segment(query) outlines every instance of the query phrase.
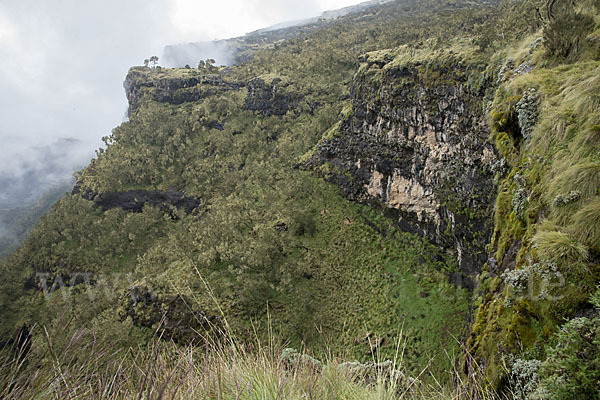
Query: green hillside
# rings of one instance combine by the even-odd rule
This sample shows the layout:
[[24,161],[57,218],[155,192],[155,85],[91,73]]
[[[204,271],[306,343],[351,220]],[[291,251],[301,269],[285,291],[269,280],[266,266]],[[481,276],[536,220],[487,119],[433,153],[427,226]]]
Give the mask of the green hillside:
[[[402,1],[372,7],[256,51],[248,62],[230,67],[182,69],[131,67],[124,84],[131,117],[102,140],[107,144],[80,174],[72,194],[59,200],[32,230],[24,244],[1,263],[0,336],[9,355],[19,328],[33,329],[31,354],[40,355],[40,365],[28,362],[20,368],[57,368],[62,362],[56,351],[75,352],[64,369],[85,365],[86,344],[71,345],[73,338],[93,338],[94,345],[124,352],[131,348],[154,355],[157,334],[177,349],[226,342],[243,343],[273,338],[327,361],[334,355],[349,361],[396,360],[402,342],[401,375],[449,387],[462,379],[466,386],[489,387],[513,398],[595,398],[600,368],[600,325],[596,287],[600,281],[600,99],[600,30],[597,1]],[[323,388],[315,398],[361,398],[338,396]]]

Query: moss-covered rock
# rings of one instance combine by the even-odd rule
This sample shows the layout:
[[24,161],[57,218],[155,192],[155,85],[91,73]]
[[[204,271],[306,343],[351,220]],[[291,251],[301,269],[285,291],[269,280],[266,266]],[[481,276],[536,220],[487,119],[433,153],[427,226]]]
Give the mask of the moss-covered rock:
[[152,290],[145,284],[131,286],[122,298],[124,312],[122,318],[130,317],[134,325],[153,329],[157,335],[182,343],[191,343],[200,344],[210,337],[213,341],[224,334],[224,326],[220,316],[208,313],[204,310],[197,309],[198,303],[189,297],[182,294],[168,294],[163,290],[158,289]]

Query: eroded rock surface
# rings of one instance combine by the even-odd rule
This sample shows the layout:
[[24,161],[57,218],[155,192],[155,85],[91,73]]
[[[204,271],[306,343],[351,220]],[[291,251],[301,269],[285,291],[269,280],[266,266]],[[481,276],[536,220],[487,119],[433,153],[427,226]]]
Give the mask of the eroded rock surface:
[[391,60],[376,60],[371,63],[367,57],[350,87],[352,112],[343,117],[338,132],[318,144],[313,156],[304,166],[322,171],[326,179],[337,184],[349,199],[382,205],[404,230],[425,236],[437,244],[456,254],[467,281],[480,270],[486,259],[485,246],[489,241],[493,227],[492,210],[497,190],[493,181],[492,166],[498,159],[492,144],[488,142],[489,132],[482,107],[483,89],[469,87],[470,76],[464,72],[478,67],[463,65],[460,60],[446,60],[445,64],[423,62],[399,65]]
[[200,204],[200,200],[196,198],[187,196],[182,192],[171,190],[167,191],[151,190],[137,190],[109,192],[98,194],[90,190],[82,190],[77,184],[73,190],[73,194],[79,194],[87,200],[93,201],[97,206],[101,207],[104,211],[115,208],[121,208],[126,211],[131,212],[142,212],[145,205],[149,205],[158,207],[164,212],[171,213],[174,208],[183,210],[188,214],[193,213]]
[[223,330],[222,322],[219,316],[210,314],[203,310],[196,310],[194,300],[180,294],[167,295],[162,292],[155,292],[145,285],[138,285],[130,288],[123,301],[124,311],[123,317],[130,317],[135,325],[155,329],[164,333],[164,337],[172,339],[178,342],[191,342],[205,339],[205,333],[211,332],[218,335]]
[[298,102],[294,95],[285,92],[284,88],[286,85],[282,79],[277,77],[270,79],[266,79],[259,77],[249,81],[247,85],[247,95],[244,107],[261,115],[266,116],[270,116],[274,115],[279,116],[285,115],[287,111]]
[[225,81],[222,76],[217,74],[209,75],[196,74],[191,71],[189,76],[179,77],[174,77],[167,74],[163,75],[156,71],[152,71],[148,68],[132,68],[129,72],[123,84],[129,104],[129,116],[138,108],[140,99],[146,95],[150,96],[154,101],[173,104],[180,104],[190,102],[194,102],[214,95],[220,92],[230,90],[237,90],[244,86],[243,84]]

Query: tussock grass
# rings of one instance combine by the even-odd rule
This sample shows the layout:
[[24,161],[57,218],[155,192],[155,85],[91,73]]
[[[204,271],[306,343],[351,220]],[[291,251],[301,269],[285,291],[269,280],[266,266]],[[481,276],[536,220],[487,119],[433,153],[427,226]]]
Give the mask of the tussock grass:
[[597,194],[600,186],[600,162],[588,162],[574,165],[566,169],[552,180],[549,186],[547,194],[547,200],[550,204],[557,194],[567,194],[572,191],[580,191],[582,199],[589,198]]
[[572,236],[566,233],[557,231],[541,231],[536,234],[532,240],[537,251],[539,257],[547,261],[552,262],[562,261],[565,262],[575,262],[587,259],[589,255],[587,247],[579,242]]
[[[545,199],[550,205],[559,196],[566,196],[570,193],[576,193],[580,196],[578,200],[565,205],[553,206],[553,214],[558,222],[562,225],[569,225],[575,215],[580,209],[586,205],[588,201],[596,196],[600,187],[600,162],[585,162],[573,165],[567,167],[553,179],[548,183],[548,190],[545,194]],[[576,228],[582,228],[587,231],[594,227],[585,227],[585,221],[580,219],[577,226],[572,226],[568,229],[572,231]]]
[[[450,372],[454,377],[452,385],[443,384],[432,376],[433,385],[415,378],[408,386],[389,379],[389,371],[378,370],[375,380],[365,382],[340,367],[340,360],[332,356],[318,369],[302,364],[291,366],[281,357],[283,344],[272,336],[266,344],[257,339],[244,344],[229,337],[222,340],[208,342],[201,346],[181,346],[162,338],[158,331],[154,339],[145,347],[123,349],[115,344],[102,346],[91,331],[80,329],[60,349],[54,344],[61,341],[51,337],[46,328],[36,328],[32,343],[22,345],[20,349],[5,348],[0,353],[0,397],[4,399],[248,399],[348,399],[385,400],[466,399],[489,400],[500,398],[482,385],[481,380],[462,376],[456,370]],[[401,365],[401,355],[409,349],[401,348],[396,362]],[[420,375],[427,376],[430,372],[425,368]]]
[[596,197],[574,215],[573,222],[569,227],[570,232],[581,242],[584,243],[597,251],[600,251],[600,197]]

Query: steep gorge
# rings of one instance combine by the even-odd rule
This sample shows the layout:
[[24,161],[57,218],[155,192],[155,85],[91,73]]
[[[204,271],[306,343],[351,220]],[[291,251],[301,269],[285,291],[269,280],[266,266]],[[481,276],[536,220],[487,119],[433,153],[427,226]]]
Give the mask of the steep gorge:
[[[493,5],[435,1],[436,11],[414,5],[409,14],[396,3],[383,5],[258,52],[245,64],[211,70],[132,67],[124,83],[131,118],[104,139],[107,145],[80,175],[75,189],[43,218],[24,245],[3,264],[2,339],[7,341],[16,328],[35,323],[60,326],[64,317],[101,334],[103,340],[121,340],[127,345],[145,342],[159,327],[177,343],[196,343],[226,325],[235,335],[268,334],[273,324],[283,340],[323,352],[325,343],[355,358],[393,357],[398,334],[405,335],[409,352],[403,362],[412,375],[426,366],[443,375],[461,363],[443,354],[468,349],[462,360],[475,360],[494,385],[515,387],[513,365],[537,365],[549,359],[557,332],[565,321],[598,316],[589,299],[599,280],[598,183],[598,28],[587,35],[582,53],[568,63],[550,59],[523,11],[509,1],[501,11]],[[468,26],[495,15],[506,25],[506,9],[519,15],[526,29],[486,53]],[[462,365],[468,374],[483,372],[466,362]],[[40,272],[52,288],[48,294],[39,278]],[[86,281],[77,278],[82,272],[92,277]]]

